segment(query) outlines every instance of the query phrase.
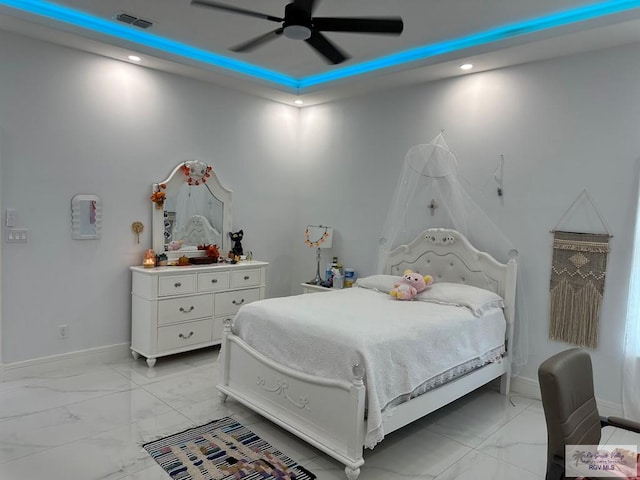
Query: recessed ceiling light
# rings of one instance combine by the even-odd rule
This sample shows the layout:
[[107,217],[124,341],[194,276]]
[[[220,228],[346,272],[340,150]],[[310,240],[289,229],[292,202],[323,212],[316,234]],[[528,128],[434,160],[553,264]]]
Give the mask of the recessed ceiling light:
[[304,104],[303,100],[298,99],[297,98],[294,102],[295,105],[299,105],[299,106]]
[[141,60],[142,59],[138,56],[134,55],[130,55],[129,54],[128,59],[135,62],[140,62]]
[[465,64],[461,64],[459,68],[463,70],[469,70],[473,68],[473,64],[467,63]]

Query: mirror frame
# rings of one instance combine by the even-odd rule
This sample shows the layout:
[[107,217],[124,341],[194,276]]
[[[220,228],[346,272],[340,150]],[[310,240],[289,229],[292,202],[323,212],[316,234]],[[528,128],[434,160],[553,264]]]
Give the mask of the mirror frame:
[[[90,194],[78,194],[73,196],[71,201],[72,219],[72,239],[83,240],[100,238],[101,232],[101,221],[102,211],[101,200],[99,196]],[[81,233],[82,231],[81,225],[83,221],[81,217],[81,210],[80,203],[87,202],[95,202],[95,233],[89,234]]]
[[[229,234],[232,230],[232,191],[223,186],[220,182],[214,170],[211,168],[206,184],[217,199],[223,204],[222,245],[219,245],[221,256],[226,257],[227,253],[231,248]],[[171,260],[185,254],[185,251],[165,251],[164,224],[164,208],[159,208],[155,202],[152,202],[152,247],[156,254],[165,253]],[[152,194],[160,190],[160,184],[165,184],[168,190],[171,185],[171,189],[177,191],[182,184],[188,182],[188,178],[183,172],[182,168],[185,162],[180,162],[172,171],[165,181],[152,184]],[[199,251],[189,252],[190,256],[203,256],[205,252]]]

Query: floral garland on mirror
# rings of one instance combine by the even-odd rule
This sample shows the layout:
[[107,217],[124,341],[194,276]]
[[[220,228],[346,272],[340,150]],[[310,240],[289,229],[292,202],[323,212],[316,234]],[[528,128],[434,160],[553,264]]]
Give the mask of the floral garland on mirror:
[[155,203],[157,208],[162,208],[166,197],[166,193],[162,190],[166,189],[166,183],[159,183],[161,184],[156,184],[154,193],[150,196],[151,200]]
[[[203,162],[195,160],[191,160],[189,161],[185,161],[180,167],[187,179],[187,183],[195,186],[206,183],[207,179],[211,176],[212,168],[211,166]],[[155,203],[157,208],[163,208],[163,205],[166,199],[166,194],[163,190],[167,187],[166,183],[155,184],[153,193],[150,198],[153,203]]]
[[181,167],[184,173],[188,177],[187,181],[189,185],[199,185],[200,183],[204,184],[209,177],[212,170],[211,166],[199,161],[186,161]]

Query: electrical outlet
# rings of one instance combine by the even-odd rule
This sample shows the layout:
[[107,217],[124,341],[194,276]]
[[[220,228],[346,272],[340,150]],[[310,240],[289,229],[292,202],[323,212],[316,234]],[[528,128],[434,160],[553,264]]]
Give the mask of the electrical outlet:
[[60,339],[64,339],[68,338],[69,332],[69,327],[66,325],[61,325],[59,326],[58,327],[58,338]]
[[27,239],[28,229],[24,228],[7,228],[7,243],[27,243]]

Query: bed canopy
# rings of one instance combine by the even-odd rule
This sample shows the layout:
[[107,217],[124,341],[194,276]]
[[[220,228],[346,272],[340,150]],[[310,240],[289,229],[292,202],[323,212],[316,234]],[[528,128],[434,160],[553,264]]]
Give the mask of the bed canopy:
[[[488,252],[498,260],[506,263],[510,258],[519,255],[512,243],[491,219],[473,200],[463,186],[464,179],[458,174],[456,157],[449,148],[442,132],[429,143],[412,146],[407,152],[379,243],[379,256],[378,271],[381,272],[389,252],[398,246],[407,243],[428,228],[449,228],[459,231],[478,249]],[[517,373],[520,367],[526,363],[529,355],[528,328],[526,301],[521,272],[519,270],[517,279],[515,345],[512,351],[514,360],[513,371]]]

